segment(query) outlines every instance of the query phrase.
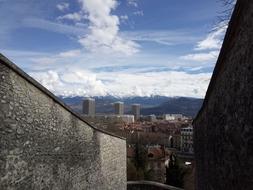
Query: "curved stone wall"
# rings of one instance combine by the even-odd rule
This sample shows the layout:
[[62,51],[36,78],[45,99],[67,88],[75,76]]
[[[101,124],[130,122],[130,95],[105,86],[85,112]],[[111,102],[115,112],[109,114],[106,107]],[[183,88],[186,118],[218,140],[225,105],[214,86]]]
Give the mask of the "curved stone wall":
[[122,190],[126,189],[126,144],[125,140],[102,131],[95,128],[86,123],[80,116],[73,112],[53,95],[3,56],[0,56],[0,190],[14,189],[31,190],[49,189],[60,190],[65,189],[74,190],[89,189],[96,190],[110,189],[114,190],[117,189]]

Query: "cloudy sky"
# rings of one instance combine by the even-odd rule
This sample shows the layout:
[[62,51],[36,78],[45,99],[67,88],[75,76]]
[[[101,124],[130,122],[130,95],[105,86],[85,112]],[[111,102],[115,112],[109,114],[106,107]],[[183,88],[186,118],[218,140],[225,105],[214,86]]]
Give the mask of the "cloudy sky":
[[214,30],[219,13],[224,9],[219,1],[213,0],[96,0],[0,0],[0,52],[6,56],[56,95],[71,96],[102,96],[106,95],[123,96],[149,96],[154,95],[200,97],[204,97],[219,51],[225,30],[224,26]]

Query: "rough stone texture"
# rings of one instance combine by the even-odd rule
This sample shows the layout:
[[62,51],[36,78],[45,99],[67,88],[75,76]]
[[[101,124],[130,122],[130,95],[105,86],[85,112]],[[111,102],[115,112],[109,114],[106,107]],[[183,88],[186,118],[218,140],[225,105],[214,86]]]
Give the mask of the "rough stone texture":
[[127,190],[183,190],[183,189],[172,186],[166,185],[161,183],[150,181],[129,181],[127,184]]
[[253,0],[238,0],[231,20],[229,26],[214,72],[203,106],[194,122],[194,145],[196,162],[197,184],[197,189],[202,190],[245,190],[253,188]]
[[102,131],[94,129],[65,107],[44,89],[38,88],[39,84],[27,80],[26,75],[22,76],[16,71],[17,67],[9,62],[4,57],[0,56],[0,190],[47,190],[51,189],[56,190],[81,190],[92,189],[92,190],[115,189],[122,190],[126,189],[126,144],[125,140],[105,133]]

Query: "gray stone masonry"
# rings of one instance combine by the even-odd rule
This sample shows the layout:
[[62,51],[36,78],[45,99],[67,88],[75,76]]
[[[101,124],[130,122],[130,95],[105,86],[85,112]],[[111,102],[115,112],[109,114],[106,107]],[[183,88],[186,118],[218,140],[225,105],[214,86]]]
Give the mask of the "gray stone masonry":
[[118,137],[97,129],[91,126],[87,123],[77,114],[73,112],[53,95],[12,63],[0,54],[0,190],[84,190],[88,189],[95,190],[126,190],[126,143],[124,139]]
[[198,190],[253,190],[253,0],[238,0],[224,40],[224,41],[211,81],[202,108],[194,121],[194,145],[196,164],[196,181]]

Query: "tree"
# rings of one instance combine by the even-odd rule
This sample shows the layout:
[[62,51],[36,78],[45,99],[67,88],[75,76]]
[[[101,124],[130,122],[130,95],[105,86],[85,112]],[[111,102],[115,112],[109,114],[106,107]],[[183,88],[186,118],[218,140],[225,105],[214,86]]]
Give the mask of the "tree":
[[183,187],[184,185],[184,181],[185,169],[182,167],[180,167],[178,159],[174,154],[171,154],[170,156],[169,165],[170,166],[166,167],[166,184],[171,185],[177,187]]
[[[153,170],[147,168],[148,160],[148,153],[147,148],[146,148],[139,142],[135,144],[135,155],[131,163],[127,163],[129,164],[129,177],[131,178],[136,178],[133,180],[151,180],[153,177]],[[135,174],[133,174],[134,172],[135,170]],[[131,177],[130,176],[131,174]]]
[[220,1],[222,4],[222,8],[223,10],[219,13],[218,17],[217,26],[218,28],[225,27],[227,26],[233,12],[236,2],[236,0],[220,0]]
[[138,180],[137,171],[135,166],[129,159],[127,162],[127,180],[130,181]]
[[148,158],[147,151],[144,146],[138,143],[136,143],[135,146],[135,155],[134,160],[135,168],[136,166],[137,170],[142,169],[144,170],[146,168],[147,162],[148,161],[147,158]]

